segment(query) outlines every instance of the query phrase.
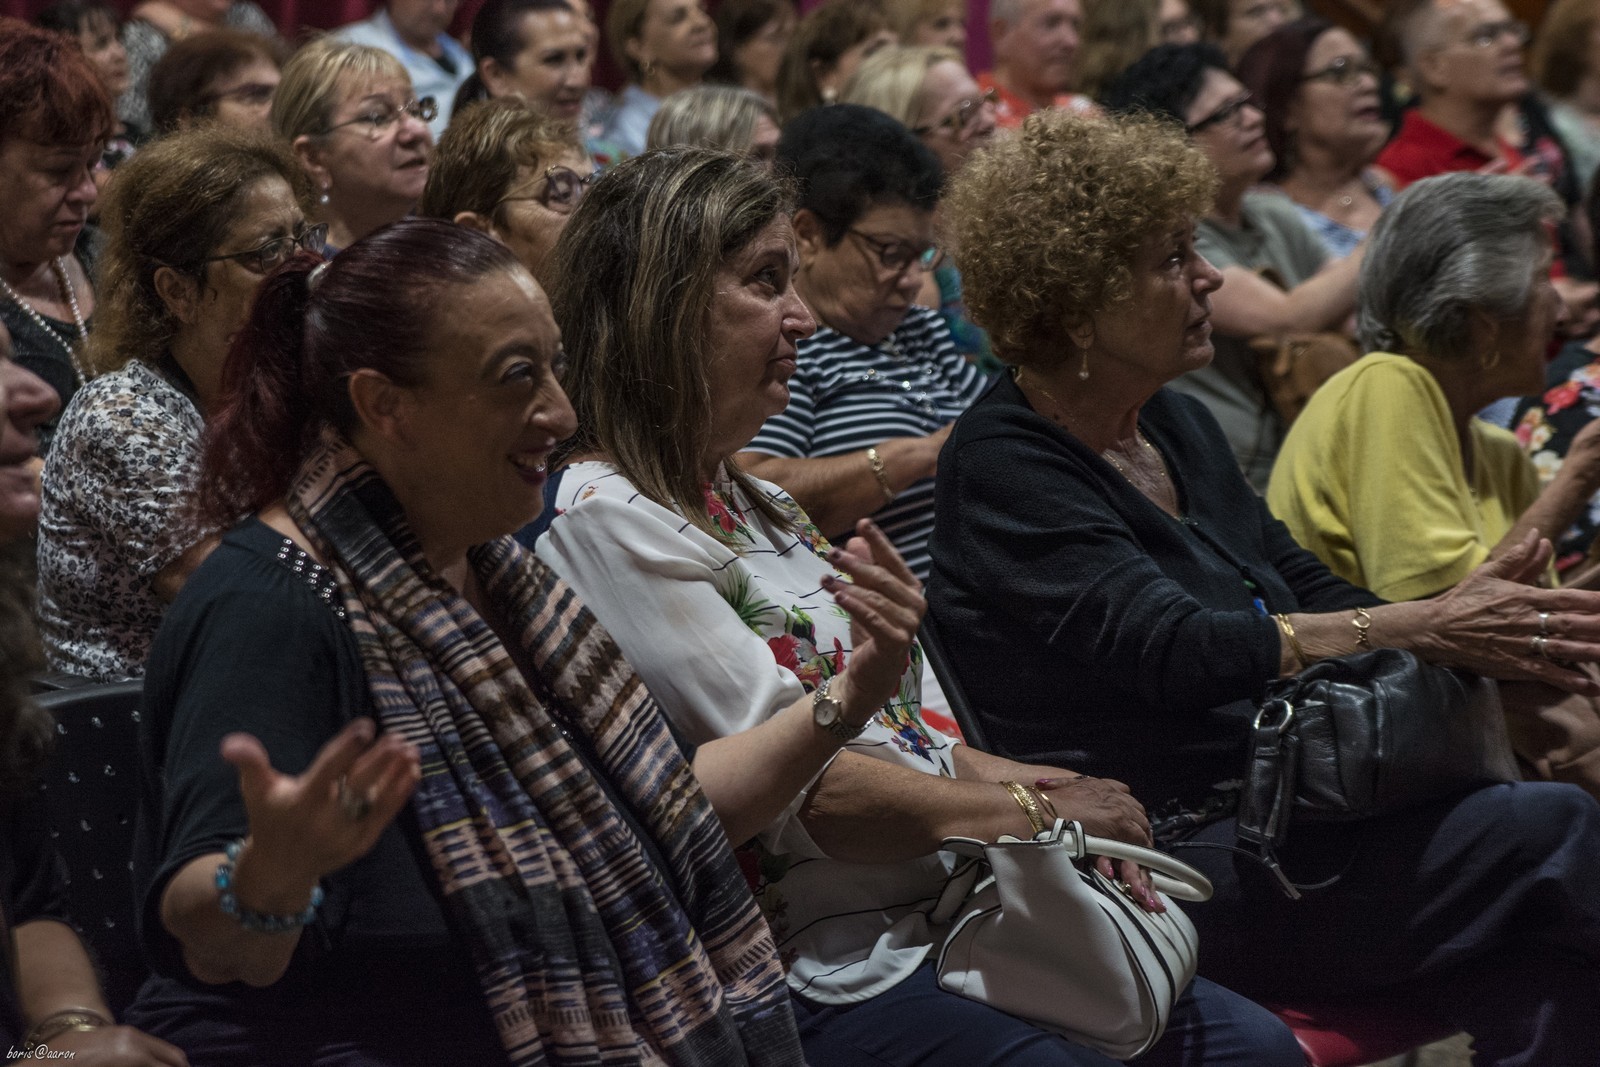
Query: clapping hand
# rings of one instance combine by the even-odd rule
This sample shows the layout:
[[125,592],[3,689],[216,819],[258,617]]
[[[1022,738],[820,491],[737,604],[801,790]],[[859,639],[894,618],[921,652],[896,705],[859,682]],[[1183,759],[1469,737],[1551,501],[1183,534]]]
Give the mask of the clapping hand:
[[833,694],[856,722],[863,711],[880,707],[896,695],[926,606],[921,585],[881,529],[868,518],[857,523],[857,533],[843,548],[835,547],[828,557],[830,563],[853,580],[848,583],[829,573],[821,582],[850,617],[852,651],[847,669],[839,676]]
[[351,723],[323,746],[308,769],[298,777],[275,771],[261,742],[249,734],[231,734],[222,741],[222,756],[237,769],[250,827],[250,846],[239,860],[238,885],[254,884],[245,874],[247,862],[276,885],[307,887],[366,854],[408,800],[420,779],[420,756],[415,746],[393,735],[377,736],[373,720],[362,718]]

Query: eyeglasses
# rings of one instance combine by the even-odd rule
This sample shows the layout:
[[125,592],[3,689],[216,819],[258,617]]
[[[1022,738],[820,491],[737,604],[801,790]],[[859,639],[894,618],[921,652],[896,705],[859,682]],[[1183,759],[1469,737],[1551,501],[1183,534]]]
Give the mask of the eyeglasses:
[[1304,75],[1300,78],[1301,82],[1324,80],[1332,82],[1342,87],[1348,87],[1357,84],[1363,76],[1369,76],[1376,80],[1380,73],[1379,67],[1370,60],[1363,57],[1340,56],[1334,59],[1324,68]]
[[1213,126],[1236,121],[1239,115],[1247,108],[1260,109],[1252,93],[1245,93],[1220,107],[1209,115],[1192,124],[1186,125],[1186,132],[1191,135]]
[[250,250],[206,257],[200,260],[200,264],[229,260],[235,261],[246,270],[258,275],[265,275],[283,263],[298,250],[319,253],[323,250],[329,228],[327,223],[319,223],[301,229],[293,235],[272,239]]
[[910,131],[917,136],[925,136],[941,128],[947,128],[954,134],[959,136],[975,123],[984,105],[993,105],[998,99],[997,89],[990,88],[983,91],[978,97],[963,100],[945,117],[931,124],[914,128]]
[[508,202],[533,200],[551,210],[563,213],[571,213],[587,193],[591,185],[598,176],[598,171],[581,176],[566,166],[553,166],[546,169],[542,177],[544,187],[536,194],[507,196],[496,202],[495,207]]
[[276,90],[276,84],[248,83],[228,90],[209,94],[204,98],[207,103],[213,104],[221,100],[233,100],[245,106],[262,107],[270,105]]
[[847,233],[858,238],[874,252],[879,264],[885,272],[898,275],[904,272],[914,263],[918,264],[923,272],[935,270],[943,260],[944,252],[933,244],[919,250],[904,241],[881,239],[855,229],[848,229]]
[[367,136],[372,140],[377,140],[397,123],[403,115],[408,115],[426,124],[434,120],[438,114],[438,105],[432,96],[414,99],[397,108],[387,102],[377,103],[361,114],[351,119],[330,126],[322,132],[326,135],[345,127],[361,124],[367,126]]
[[1501,21],[1481,24],[1472,30],[1465,39],[1466,43],[1478,49],[1489,49],[1496,45],[1502,37],[1510,35],[1519,47],[1528,43],[1532,36],[1527,24],[1519,20],[1510,19]]

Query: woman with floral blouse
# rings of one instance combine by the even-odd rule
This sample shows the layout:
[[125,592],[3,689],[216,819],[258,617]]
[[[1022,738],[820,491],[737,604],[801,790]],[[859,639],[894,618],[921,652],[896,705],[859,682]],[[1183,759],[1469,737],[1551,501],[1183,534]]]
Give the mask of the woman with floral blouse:
[[[1148,843],[1144,812],[1120,783],[990,756],[955,742],[922,720],[919,651],[913,646],[889,700],[867,700],[850,678],[866,657],[865,632],[844,613],[921,619],[921,587],[879,526],[862,519],[846,544],[829,545],[785,491],[742,472],[735,455],[788,400],[798,342],[816,327],[793,283],[798,249],[783,188],[755,164],[705,150],[665,148],[607,170],[575,213],[555,253],[553,302],[571,367],[565,380],[579,421],[570,461],[553,487],[555,514],[536,549],[595,612],[690,749],[772,723],[797,702],[811,704],[813,731],[849,741],[788,808],[764,825],[745,854],[762,908],[776,934],[808,1060],[837,1067],[862,1065],[1110,1067],[1105,1056],[936,986],[932,966],[940,935],[924,914],[947,877],[938,849],[944,836],[1032,835],[1015,790],[1033,789],[1095,834]],[[1181,998],[1166,1036],[1141,1064],[1298,1064],[1302,1058],[1285,1028],[1263,1010],[1201,979]],[[1122,873],[1146,908],[1161,909],[1140,870],[1127,864]],[[895,577],[876,591],[862,589],[861,574]],[[1215,1050],[1245,1050],[1237,1060]]]

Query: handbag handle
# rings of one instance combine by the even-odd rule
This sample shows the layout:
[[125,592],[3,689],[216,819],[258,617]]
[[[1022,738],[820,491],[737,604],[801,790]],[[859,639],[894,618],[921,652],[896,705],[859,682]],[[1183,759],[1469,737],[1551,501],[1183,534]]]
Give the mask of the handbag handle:
[[[1030,840],[1002,836],[996,844],[1053,844],[1061,840],[1073,851],[1075,860],[1091,855],[1131,861],[1150,871],[1154,888],[1169,897],[1198,902],[1209,900],[1213,893],[1212,882],[1197,869],[1160,851],[1115,840],[1087,835],[1080,822],[1058,819],[1051,829]],[[944,840],[941,849],[969,859],[984,859],[989,845],[976,839],[952,837]]]

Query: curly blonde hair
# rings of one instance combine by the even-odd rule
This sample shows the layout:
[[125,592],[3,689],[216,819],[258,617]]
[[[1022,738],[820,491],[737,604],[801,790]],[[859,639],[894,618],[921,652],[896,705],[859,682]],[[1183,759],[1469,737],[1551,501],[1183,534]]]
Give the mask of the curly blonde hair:
[[1017,137],[1002,140],[974,156],[953,179],[944,202],[946,244],[960,263],[967,310],[974,321],[988,330],[997,355],[1016,366],[1065,358],[1064,329],[1132,296],[1132,262],[1143,241],[1182,220],[1204,214],[1212,204],[1217,180],[1211,164],[1174,123],[1146,115],[1099,118],[1052,109],[1030,115]]

